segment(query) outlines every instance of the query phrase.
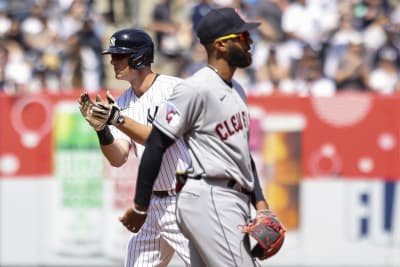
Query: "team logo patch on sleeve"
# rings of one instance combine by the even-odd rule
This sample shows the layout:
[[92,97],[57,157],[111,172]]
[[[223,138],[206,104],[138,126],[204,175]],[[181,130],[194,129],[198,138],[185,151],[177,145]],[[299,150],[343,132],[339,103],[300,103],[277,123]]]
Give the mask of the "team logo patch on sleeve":
[[177,110],[176,106],[170,103],[167,103],[167,107],[166,118],[167,123],[173,127],[179,124],[181,116],[180,112]]

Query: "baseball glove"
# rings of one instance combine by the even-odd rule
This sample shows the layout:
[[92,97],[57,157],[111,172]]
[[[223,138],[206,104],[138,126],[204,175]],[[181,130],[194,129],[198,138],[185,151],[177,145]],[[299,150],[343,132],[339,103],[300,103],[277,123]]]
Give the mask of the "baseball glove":
[[80,112],[81,110],[82,115],[85,119],[96,131],[100,131],[104,129],[107,125],[106,123],[102,121],[97,119],[93,116],[93,111],[92,113],[93,106],[96,106],[96,102],[93,102],[90,98],[88,94],[89,93],[83,93],[78,100],[79,106]]
[[280,222],[277,217],[272,211],[268,210],[262,210],[258,211],[256,217],[243,227],[242,231],[249,234],[253,238],[257,241],[257,245],[253,248],[251,252],[252,256],[261,260],[264,260],[276,254],[280,249],[283,243],[286,230]]

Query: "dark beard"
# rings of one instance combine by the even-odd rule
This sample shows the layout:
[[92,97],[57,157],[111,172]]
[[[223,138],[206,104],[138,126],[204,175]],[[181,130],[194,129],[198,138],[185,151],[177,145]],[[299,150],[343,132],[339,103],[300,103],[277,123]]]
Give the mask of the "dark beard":
[[227,55],[227,60],[230,66],[241,68],[249,67],[252,62],[252,57],[248,55],[247,51],[242,51],[244,50],[232,45],[231,47],[230,45],[228,56]]

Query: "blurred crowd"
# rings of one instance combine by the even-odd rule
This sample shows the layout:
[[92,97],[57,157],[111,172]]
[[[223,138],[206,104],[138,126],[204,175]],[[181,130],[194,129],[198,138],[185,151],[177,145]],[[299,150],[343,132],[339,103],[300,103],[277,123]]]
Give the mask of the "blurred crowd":
[[187,77],[206,64],[205,52],[196,39],[195,30],[199,19],[212,8],[226,6],[235,7],[244,18],[263,22],[257,31],[251,33],[253,41],[253,63],[249,68],[236,72],[235,78],[240,81],[249,94],[295,94],[303,96],[331,96],[340,91],[351,90],[384,94],[393,94],[400,91],[400,0],[145,0],[130,1],[126,0],[18,0],[8,1],[0,0],[0,90],[10,94],[43,91],[55,92],[82,89],[92,92],[115,86],[111,81],[115,80],[107,56],[102,56],[101,52],[108,44],[108,39],[114,30],[125,27],[141,27],[153,35],[156,45],[156,57],[155,70],[168,74]]

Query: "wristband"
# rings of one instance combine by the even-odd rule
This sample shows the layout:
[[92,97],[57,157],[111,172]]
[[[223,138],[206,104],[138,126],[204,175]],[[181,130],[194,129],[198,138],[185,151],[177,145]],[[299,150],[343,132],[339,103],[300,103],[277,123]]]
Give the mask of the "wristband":
[[147,211],[140,211],[135,208],[135,204],[133,202],[132,206],[132,210],[136,213],[140,215],[147,215]]
[[115,120],[115,124],[118,125],[120,125],[124,123],[125,119],[125,117],[121,114],[119,114],[117,119]]
[[108,145],[113,143],[114,139],[113,135],[112,135],[110,130],[108,126],[106,126],[103,130],[97,131],[96,131],[99,141],[100,144],[103,145]]

